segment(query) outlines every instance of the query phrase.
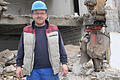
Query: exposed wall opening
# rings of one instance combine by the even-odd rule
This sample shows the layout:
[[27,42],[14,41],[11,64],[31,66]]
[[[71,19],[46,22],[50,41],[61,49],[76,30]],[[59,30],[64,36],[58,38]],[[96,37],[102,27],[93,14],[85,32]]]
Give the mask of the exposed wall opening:
[[0,35],[0,51],[7,50],[5,49],[13,50],[17,50],[19,42],[20,35],[9,35],[11,36],[7,35]]
[[75,45],[79,45],[79,41],[81,37],[81,27],[77,26],[76,27],[74,26],[60,26],[58,27],[61,33],[63,40],[64,44],[66,45],[70,44]]
[[79,0],[73,0],[74,6],[74,11],[76,14],[77,12],[79,16]]
[[23,28],[25,25],[0,25],[0,29],[1,27],[0,32],[0,52],[7,49],[12,50],[17,50],[18,48],[19,41]]

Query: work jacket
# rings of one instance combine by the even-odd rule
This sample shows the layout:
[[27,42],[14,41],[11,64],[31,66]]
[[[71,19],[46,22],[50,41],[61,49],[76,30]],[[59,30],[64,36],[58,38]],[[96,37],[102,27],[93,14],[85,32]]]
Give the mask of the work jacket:
[[[54,74],[57,74],[60,70],[60,58],[59,47],[58,30],[57,26],[53,25],[54,24],[49,24],[47,29],[46,27],[46,33],[48,44],[49,59],[53,70]],[[23,31],[24,33],[24,63],[23,61],[24,65],[23,67],[24,75],[30,75],[30,74],[32,71],[34,63],[34,56],[35,40],[35,29],[33,29],[32,25],[28,25],[30,26],[26,26]]]

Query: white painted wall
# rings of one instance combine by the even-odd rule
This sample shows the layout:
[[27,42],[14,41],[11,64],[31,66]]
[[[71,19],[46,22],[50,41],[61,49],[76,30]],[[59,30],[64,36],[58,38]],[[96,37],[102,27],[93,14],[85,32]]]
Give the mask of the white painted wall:
[[107,14],[106,15],[106,22],[107,28],[106,28],[108,33],[110,33],[110,52],[111,50],[110,55],[110,66],[112,67],[120,70],[120,66],[118,65],[119,63],[118,58],[119,60],[119,48],[120,44],[119,40],[120,38],[120,34],[117,32],[120,32],[120,21],[118,20],[120,20],[119,16],[120,14],[118,13],[120,10],[119,8],[120,6],[118,3],[120,2],[119,0],[107,0],[106,4],[106,8],[105,9]]
[[116,69],[120,70],[120,64],[119,66],[120,62],[119,60],[120,58],[120,48],[119,50],[120,46],[120,33],[115,32],[111,32],[110,35],[110,45],[111,51],[110,62],[110,66]]

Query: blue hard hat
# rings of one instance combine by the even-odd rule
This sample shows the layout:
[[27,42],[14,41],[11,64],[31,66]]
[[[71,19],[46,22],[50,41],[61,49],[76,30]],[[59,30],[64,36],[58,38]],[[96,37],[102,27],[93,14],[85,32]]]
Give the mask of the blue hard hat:
[[41,1],[35,1],[32,5],[31,11],[39,9],[43,9],[47,10],[47,7],[45,3]]

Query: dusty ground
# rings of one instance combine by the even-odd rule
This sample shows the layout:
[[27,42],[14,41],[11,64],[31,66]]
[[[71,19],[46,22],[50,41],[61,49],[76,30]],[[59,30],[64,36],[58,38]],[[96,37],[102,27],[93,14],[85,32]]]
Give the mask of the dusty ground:
[[[79,64],[80,56],[80,51],[79,46],[71,45],[66,45],[65,48],[68,55],[68,63],[69,71],[67,75],[65,76],[61,76],[60,74],[60,80],[120,80],[120,72],[118,70],[111,68],[107,65],[107,69],[106,67],[104,72],[102,71],[98,72],[94,72],[94,69],[91,61],[90,61],[86,64],[84,68],[81,68],[81,64]],[[16,69],[15,59],[17,52],[17,50],[13,50],[11,51],[7,49],[8,50],[6,50],[2,52],[0,52],[0,80],[17,80],[16,77],[15,73]],[[22,79],[25,80],[25,77]],[[87,68],[86,66],[87,64]]]

